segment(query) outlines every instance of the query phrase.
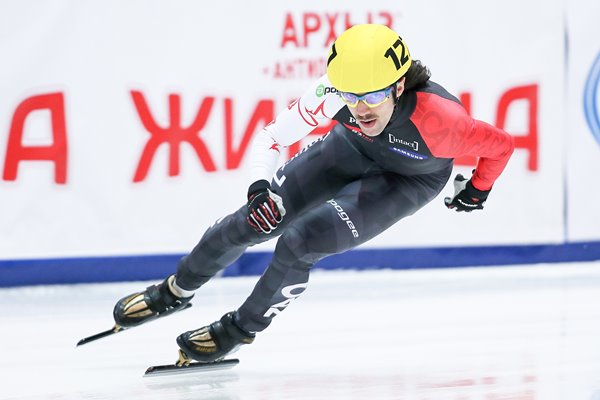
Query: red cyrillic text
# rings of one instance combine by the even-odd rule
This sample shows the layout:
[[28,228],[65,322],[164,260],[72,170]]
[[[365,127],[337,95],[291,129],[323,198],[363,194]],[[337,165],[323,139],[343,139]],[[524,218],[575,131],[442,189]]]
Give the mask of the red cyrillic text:
[[355,20],[350,13],[327,13],[321,14],[314,12],[304,12],[299,16],[289,12],[286,14],[281,42],[280,46],[283,48],[289,45],[296,47],[309,47],[311,44],[311,39],[320,40],[318,44],[324,47],[329,47],[341,33],[357,23],[376,23],[386,25],[391,28],[393,23],[393,19],[392,14],[386,11],[369,12],[361,18]]
[[[13,115],[7,145],[3,176],[4,181],[16,181],[19,163],[24,160],[33,161],[50,161],[54,163],[55,175],[55,182],[59,184],[65,184],[67,180],[67,133],[63,94],[59,92],[33,96],[26,99],[18,105]],[[39,146],[24,146],[23,141],[24,127],[27,117],[34,111],[46,110],[50,112],[51,129],[53,141],[51,145]]]

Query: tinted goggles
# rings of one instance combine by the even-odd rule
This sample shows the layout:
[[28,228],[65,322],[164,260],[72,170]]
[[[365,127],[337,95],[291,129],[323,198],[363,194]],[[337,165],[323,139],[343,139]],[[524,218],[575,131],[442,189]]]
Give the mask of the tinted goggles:
[[348,106],[353,107],[357,107],[359,101],[363,101],[368,107],[372,108],[380,105],[386,101],[390,96],[394,87],[394,85],[386,88],[378,91],[370,92],[360,96],[356,94],[348,92],[344,92],[338,91],[341,98]]

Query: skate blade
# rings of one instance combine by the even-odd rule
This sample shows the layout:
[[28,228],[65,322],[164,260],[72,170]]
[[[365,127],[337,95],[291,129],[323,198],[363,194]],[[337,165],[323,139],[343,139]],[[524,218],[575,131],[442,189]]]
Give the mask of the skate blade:
[[118,325],[114,325],[114,327],[110,329],[93,335],[82,339],[77,342],[76,346],[80,346],[100,339],[120,332],[126,329]]
[[[86,337],[82,339],[77,342],[76,347],[87,344],[94,341],[104,338],[129,329],[135,328],[137,326],[129,327],[123,327],[116,324],[111,329]],[[171,314],[178,311],[183,311],[191,307],[192,305],[191,303],[187,303],[186,305],[179,309],[171,309],[165,312],[160,314],[155,318],[146,322],[150,322],[162,318]]]
[[234,367],[239,363],[239,359],[227,359],[225,360],[205,363],[201,362],[197,362],[181,365],[174,364],[166,365],[152,366],[147,369],[144,374],[144,377],[159,376],[163,376],[185,374],[200,372],[216,371],[230,369]]

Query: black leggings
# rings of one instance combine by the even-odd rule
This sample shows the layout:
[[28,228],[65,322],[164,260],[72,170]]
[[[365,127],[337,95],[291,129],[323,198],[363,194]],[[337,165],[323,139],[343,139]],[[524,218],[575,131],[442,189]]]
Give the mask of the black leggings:
[[405,176],[383,170],[372,160],[363,155],[342,134],[334,131],[317,141],[290,160],[277,171],[272,183],[273,190],[282,197],[286,213],[282,223],[272,235],[258,234],[246,222],[246,206],[219,220],[208,229],[192,252],[180,260],[177,272],[177,284],[186,290],[195,290],[221,270],[235,261],[248,247],[279,236],[272,259],[250,295],[237,311],[236,318],[241,327],[249,331],[262,331],[269,325],[272,319],[305,290],[311,267],[322,258],[351,249],[376,236],[404,217],[412,214],[436,197],[450,177],[452,166],[433,174]]

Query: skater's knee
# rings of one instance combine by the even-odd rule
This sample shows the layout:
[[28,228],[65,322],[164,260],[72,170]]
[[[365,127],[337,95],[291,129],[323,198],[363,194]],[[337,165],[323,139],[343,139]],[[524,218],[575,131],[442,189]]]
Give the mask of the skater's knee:
[[284,265],[295,265],[301,268],[309,268],[322,258],[326,256],[330,253],[321,246],[317,246],[315,241],[305,229],[290,226],[281,236],[277,243],[274,255],[274,260]]

